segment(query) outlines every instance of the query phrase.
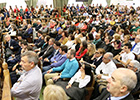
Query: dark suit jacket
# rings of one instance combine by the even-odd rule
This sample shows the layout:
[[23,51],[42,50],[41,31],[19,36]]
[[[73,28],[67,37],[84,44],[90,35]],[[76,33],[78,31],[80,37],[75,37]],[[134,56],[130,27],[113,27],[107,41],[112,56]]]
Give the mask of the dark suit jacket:
[[53,52],[54,54],[54,47],[52,46],[48,46],[48,47],[42,56],[43,59],[45,59],[45,58],[50,56],[50,54],[51,56]]
[[101,64],[103,56],[98,60],[98,61],[94,59],[93,58],[93,62],[96,67],[96,68]]
[[[107,99],[110,95],[110,93],[106,90],[104,90],[102,94],[98,97],[95,99],[92,100],[107,100]],[[132,97],[131,92],[128,96],[120,100],[134,100],[133,95]]]
[[35,27],[35,30],[38,31],[42,26],[40,23],[39,25]]
[[102,40],[100,41],[96,44],[96,49],[101,48],[103,48],[103,41]]
[[[20,47],[18,44],[18,42],[13,39],[11,39],[10,42],[10,48],[12,45],[14,49],[10,49],[14,52],[15,51],[18,51]],[[5,47],[8,48],[9,48],[9,42],[6,42],[6,43]]]

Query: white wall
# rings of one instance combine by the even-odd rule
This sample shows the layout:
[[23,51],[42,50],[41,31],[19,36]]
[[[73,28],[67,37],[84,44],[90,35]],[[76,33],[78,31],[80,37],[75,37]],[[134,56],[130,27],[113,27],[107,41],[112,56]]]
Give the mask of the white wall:
[[[127,5],[128,7],[133,6],[136,8],[138,6],[140,6],[140,0],[111,0],[111,3],[109,4],[113,4],[117,5],[119,3],[121,5]],[[135,2],[135,6],[134,4]]]

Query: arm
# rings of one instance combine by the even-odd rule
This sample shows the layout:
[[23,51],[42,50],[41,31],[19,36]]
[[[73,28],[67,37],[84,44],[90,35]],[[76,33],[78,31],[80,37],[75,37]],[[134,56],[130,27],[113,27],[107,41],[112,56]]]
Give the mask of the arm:
[[51,65],[52,67],[56,67],[61,65],[66,61],[67,57],[63,57],[63,58],[55,63],[52,63]]
[[57,71],[62,71],[60,70],[64,69],[65,65],[68,60],[66,60],[62,65],[56,68],[51,69],[54,71],[52,72]]
[[87,50],[86,48],[81,54],[82,55],[76,56],[78,55],[74,56],[79,59],[80,59],[86,54]]

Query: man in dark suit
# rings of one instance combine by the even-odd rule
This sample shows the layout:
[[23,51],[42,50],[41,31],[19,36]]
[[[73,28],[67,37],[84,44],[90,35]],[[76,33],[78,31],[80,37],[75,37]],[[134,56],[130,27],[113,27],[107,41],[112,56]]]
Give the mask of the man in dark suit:
[[31,24],[28,24],[28,26],[24,33],[23,32],[23,37],[24,39],[29,38],[32,33],[33,35],[33,30]]
[[55,40],[56,39],[53,38],[49,39],[49,45],[43,55],[41,55],[39,59],[41,60],[46,59],[48,59],[48,57],[53,56],[54,49],[53,45],[55,41]]
[[5,38],[6,42],[5,46],[6,52],[6,58],[8,58],[11,54],[15,53],[16,55],[16,51],[17,53],[20,47],[18,44],[18,42],[10,38],[12,37],[10,35],[6,35]]
[[108,82],[106,90],[104,90],[102,94],[98,97],[95,99],[93,100],[134,100],[134,99],[130,92],[134,89],[137,83],[137,77],[135,73],[133,73],[135,72],[131,70],[126,68],[119,68],[117,69],[112,73],[111,78],[108,79]]

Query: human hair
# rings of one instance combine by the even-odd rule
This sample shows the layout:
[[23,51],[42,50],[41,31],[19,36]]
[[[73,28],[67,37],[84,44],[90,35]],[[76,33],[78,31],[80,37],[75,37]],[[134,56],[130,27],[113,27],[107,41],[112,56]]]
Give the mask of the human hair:
[[49,85],[47,86],[46,86],[43,92],[44,96],[43,95],[44,100],[67,100],[67,96],[65,92],[62,87],[55,85]]
[[130,37],[130,35],[124,35],[124,38],[125,36],[128,41],[129,41]]
[[34,65],[37,65],[38,63],[38,55],[33,51],[27,51],[23,53],[22,52],[21,57],[22,57],[26,56],[28,60],[28,62],[34,62]]
[[22,39],[21,44],[28,45],[28,42],[24,40],[23,41]]
[[132,48],[132,47],[131,43],[127,43],[123,46],[127,46],[129,50],[130,49]]
[[65,45],[61,46],[60,45],[61,50],[65,52],[66,53],[67,53],[68,47]]
[[75,38],[76,43],[78,44],[82,43],[81,42],[80,38]]
[[85,67],[84,70],[85,68],[85,74],[87,75],[91,75],[92,74],[91,70],[91,66],[88,64],[84,63]]
[[133,60],[129,62],[132,63],[134,68],[137,68],[137,71],[135,72],[139,72],[140,70],[140,64],[137,60]]
[[75,39],[73,34],[71,34],[68,36],[72,39],[70,40],[74,40]]
[[106,52],[108,53],[104,53],[109,55],[108,58],[110,60],[114,59],[113,58],[113,54],[111,52]]
[[54,38],[50,38],[54,44],[55,40]]
[[89,43],[88,45],[90,45],[91,49],[87,51],[87,53],[90,57],[92,55],[96,52],[96,48],[94,44]]
[[60,47],[61,45],[61,43],[57,41],[54,42],[54,44],[57,44],[55,45]]
[[75,58],[76,53],[74,49],[70,49],[70,54],[74,56]]
[[121,43],[120,40],[116,40],[113,42],[118,44],[118,47],[116,48],[120,48],[121,47]]
[[120,70],[122,72],[120,81],[121,85],[123,85],[127,86],[127,91],[130,91],[134,89],[137,83],[137,77],[134,71],[131,70],[126,68],[119,68],[115,70]]
[[80,53],[82,53],[86,48],[87,50],[87,43],[88,42],[84,41],[80,44],[82,44],[82,49],[81,47]]
[[45,38],[46,41],[48,42],[50,38],[50,36],[48,34]]
[[115,40],[118,40],[122,37],[118,34],[114,34],[113,36]]
[[88,40],[94,40],[93,34],[90,33],[86,36],[88,36]]
[[102,48],[98,48],[99,53],[104,55],[106,51],[104,51],[106,50]]

